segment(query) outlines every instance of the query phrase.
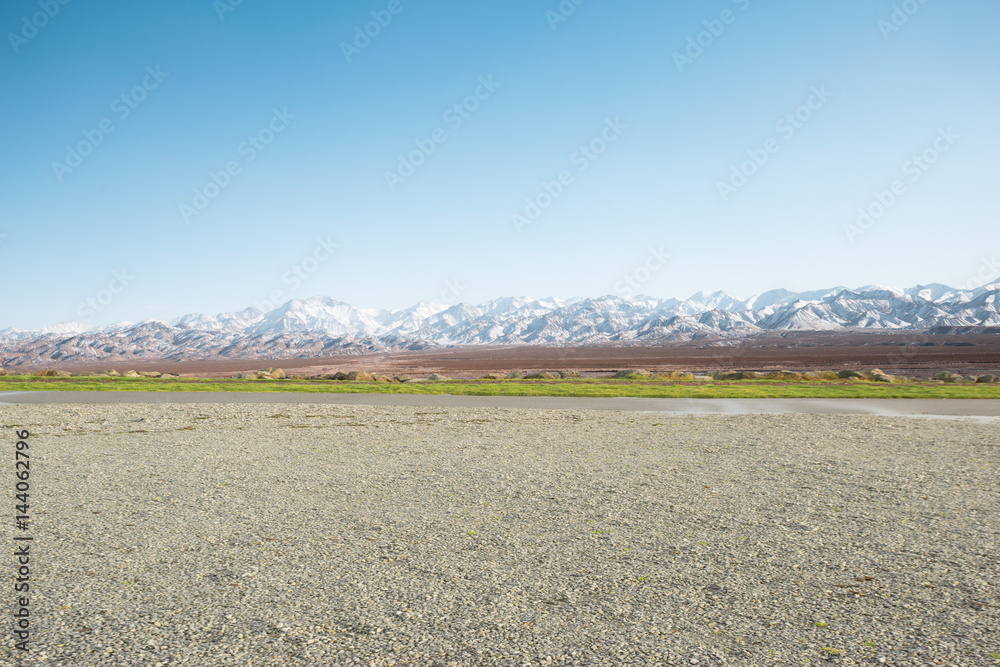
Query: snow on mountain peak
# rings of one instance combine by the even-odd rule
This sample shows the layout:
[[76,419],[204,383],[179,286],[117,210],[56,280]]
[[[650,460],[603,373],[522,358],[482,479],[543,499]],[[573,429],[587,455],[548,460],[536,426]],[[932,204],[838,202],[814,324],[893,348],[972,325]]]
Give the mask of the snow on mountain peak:
[[65,321],[52,326],[46,327],[39,331],[43,334],[48,334],[71,335],[80,334],[89,331],[91,327],[76,321]]

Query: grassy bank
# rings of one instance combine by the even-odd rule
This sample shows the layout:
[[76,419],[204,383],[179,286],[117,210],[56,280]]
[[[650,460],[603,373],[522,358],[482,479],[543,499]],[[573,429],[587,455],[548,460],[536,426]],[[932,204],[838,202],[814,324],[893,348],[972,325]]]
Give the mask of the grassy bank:
[[64,378],[25,376],[0,377],[0,391],[141,391],[164,392],[243,392],[372,393],[437,395],[600,397],[699,398],[903,398],[948,399],[1000,398],[1000,384],[885,383],[861,381],[797,381],[763,380],[714,381],[582,379],[550,380],[454,380],[408,383],[385,383],[309,380],[304,379],[258,380],[207,378],[173,378],[169,379],[88,377]]

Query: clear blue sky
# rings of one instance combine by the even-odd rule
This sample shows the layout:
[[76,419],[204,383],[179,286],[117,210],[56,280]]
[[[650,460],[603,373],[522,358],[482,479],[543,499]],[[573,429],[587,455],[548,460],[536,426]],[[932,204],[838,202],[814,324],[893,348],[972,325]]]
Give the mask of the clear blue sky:
[[[3,287],[0,327],[33,328],[73,319],[93,324],[235,310],[257,303],[323,294],[366,308],[406,307],[420,301],[481,301],[504,295],[591,296],[620,293],[624,275],[655,298],[721,289],[743,296],[777,287],[801,290],[839,285],[943,283],[966,285],[1000,249],[1000,198],[996,197],[1000,143],[1000,4],[990,0],[908,2],[909,16],[888,0],[717,0],[696,3],[588,0],[563,17],[559,1],[364,0],[347,3],[184,0],[168,2],[9,0],[0,5],[0,271]],[[403,182],[387,176],[419,143],[435,149]],[[768,160],[723,197],[719,184],[754,153]],[[876,191],[896,199],[858,235],[844,230],[877,201]],[[519,231],[511,216],[531,213],[527,198],[549,206]],[[226,188],[208,187],[212,200],[196,201],[214,172]],[[105,302],[85,319],[81,303],[103,296]],[[907,161],[925,152],[936,161],[921,167]],[[666,263],[652,257],[650,248],[670,254]],[[329,256],[317,239],[339,245]]]

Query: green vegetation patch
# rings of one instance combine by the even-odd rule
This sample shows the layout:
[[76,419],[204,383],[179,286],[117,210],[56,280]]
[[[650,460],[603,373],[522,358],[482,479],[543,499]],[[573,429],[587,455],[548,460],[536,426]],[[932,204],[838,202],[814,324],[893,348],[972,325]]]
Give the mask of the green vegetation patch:
[[274,380],[254,380],[223,378],[143,378],[97,377],[60,378],[28,376],[0,376],[0,391],[139,391],[162,392],[274,392],[505,396],[688,398],[855,398],[1000,399],[1000,384],[984,383],[967,385],[912,382],[898,384],[860,381],[776,381],[754,380],[723,381],[655,380],[644,379],[628,380],[604,378],[553,380],[455,380],[399,383],[381,383],[296,379]]

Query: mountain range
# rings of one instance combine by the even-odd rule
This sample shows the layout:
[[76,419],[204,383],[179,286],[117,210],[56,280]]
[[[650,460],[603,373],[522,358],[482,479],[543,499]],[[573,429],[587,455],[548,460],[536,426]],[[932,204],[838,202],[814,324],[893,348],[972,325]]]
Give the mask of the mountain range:
[[137,323],[123,322],[95,329],[72,321],[37,330],[0,329],[0,365],[17,366],[46,362],[73,362],[131,360],[288,359],[463,345],[612,345],[737,338],[773,331],[867,331],[924,330],[945,327],[1000,327],[1000,285],[999,281],[973,289],[958,289],[936,283],[903,289],[873,285],[852,289],[842,287],[806,292],[774,290],[742,300],[726,292],[699,292],[686,299],[627,298],[615,296],[565,299],[500,298],[478,305],[421,303],[405,310],[365,310],[328,297],[291,300],[268,313],[255,308],[217,315],[189,314],[170,321],[148,320]]

